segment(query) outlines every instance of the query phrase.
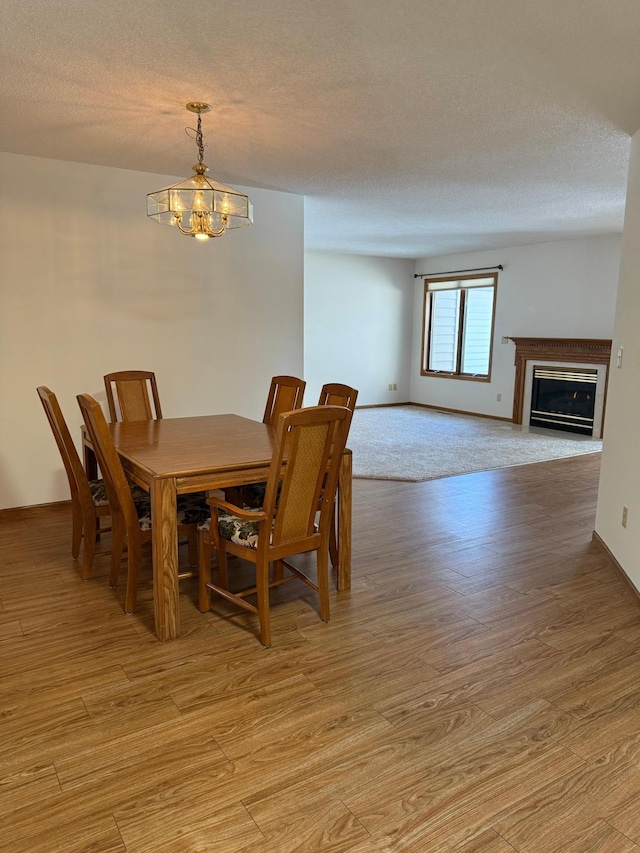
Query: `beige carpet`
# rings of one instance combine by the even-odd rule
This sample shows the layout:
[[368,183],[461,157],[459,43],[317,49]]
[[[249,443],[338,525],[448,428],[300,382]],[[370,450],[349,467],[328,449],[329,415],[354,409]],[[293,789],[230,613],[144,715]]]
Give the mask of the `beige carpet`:
[[354,476],[359,478],[421,481],[461,474],[537,462],[601,451],[602,441],[575,436],[570,433],[534,430],[495,420],[446,413],[412,406],[355,410],[348,445],[353,451]]

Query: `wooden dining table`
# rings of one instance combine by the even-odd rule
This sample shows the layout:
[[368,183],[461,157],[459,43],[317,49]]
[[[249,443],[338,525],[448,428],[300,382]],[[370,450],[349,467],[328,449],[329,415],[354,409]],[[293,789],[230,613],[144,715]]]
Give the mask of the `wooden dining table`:
[[[272,456],[275,431],[273,427],[233,414],[206,416],[112,423],[110,428],[115,445],[128,477],[150,493],[152,520],[152,547],[155,631],[160,640],[172,640],[180,635],[178,576],[178,540],[176,520],[176,495],[231,487],[266,480]],[[338,515],[338,551],[337,590],[348,590],[351,585],[351,529],[352,459],[350,450],[346,450],[342,460],[337,501]],[[89,442],[85,439],[85,466],[90,479],[97,476],[95,457]]]

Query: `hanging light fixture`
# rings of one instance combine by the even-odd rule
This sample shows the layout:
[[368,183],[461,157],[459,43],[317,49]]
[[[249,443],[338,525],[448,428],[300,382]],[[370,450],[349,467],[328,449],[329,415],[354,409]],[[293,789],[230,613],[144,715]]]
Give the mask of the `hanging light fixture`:
[[249,197],[206,176],[209,167],[203,162],[204,146],[200,115],[211,110],[211,105],[201,102],[189,102],[185,109],[198,115],[197,130],[188,129],[194,132],[198,150],[198,161],[193,167],[195,175],[183,181],[147,195],[147,215],[162,224],[176,226],[181,233],[203,241],[223,235],[228,229],[247,226],[253,224],[253,207]]

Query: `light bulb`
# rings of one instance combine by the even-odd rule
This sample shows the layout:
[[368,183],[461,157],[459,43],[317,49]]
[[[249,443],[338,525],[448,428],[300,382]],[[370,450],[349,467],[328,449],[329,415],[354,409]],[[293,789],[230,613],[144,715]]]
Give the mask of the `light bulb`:
[[183,207],[180,201],[179,195],[176,193],[171,193],[169,199],[169,208],[172,214],[170,221],[170,225],[176,226],[180,224],[182,220]]
[[202,232],[198,232],[194,235],[197,240],[203,241],[207,241],[209,239],[210,239],[208,234]]

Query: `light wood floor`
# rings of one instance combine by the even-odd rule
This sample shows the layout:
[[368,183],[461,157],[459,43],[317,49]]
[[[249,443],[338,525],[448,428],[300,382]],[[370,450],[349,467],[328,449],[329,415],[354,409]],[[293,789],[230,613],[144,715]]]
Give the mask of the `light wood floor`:
[[195,581],[181,588],[183,638],[164,645],[153,636],[151,590],[147,581],[135,616],[122,614],[123,582],[115,593],[106,586],[107,556],[100,557],[94,579],[83,583],[69,554],[70,518],[66,506],[5,512],[0,515],[0,850],[4,853],[256,851],[460,851],[464,853],[640,853],[640,610],[602,553],[591,542],[599,461],[595,455],[421,483],[355,481],[354,582],[351,593],[333,594],[331,624],[320,623],[311,591],[292,583],[273,594],[274,647],[265,651],[256,638],[251,614],[236,614],[222,601],[207,616],[197,612]]

